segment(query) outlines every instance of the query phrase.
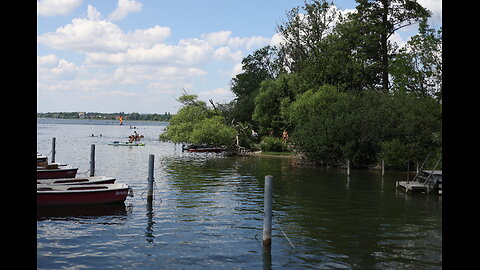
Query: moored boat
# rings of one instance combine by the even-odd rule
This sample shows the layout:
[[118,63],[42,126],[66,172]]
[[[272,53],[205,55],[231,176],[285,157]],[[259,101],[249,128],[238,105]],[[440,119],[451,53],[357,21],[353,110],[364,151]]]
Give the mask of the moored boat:
[[95,185],[37,185],[37,206],[73,205],[99,204],[116,203],[124,202],[129,193],[130,187],[126,184],[99,184]]
[[61,165],[54,163],[45,166],[39,167],[37,165],[37,179],[44,179],[65,178],[74,178],[76,175],[78,168],[66,165]]
[[48,160],[47,156],[41,155],[42,154],[37,154],[37,167],[42,167],[47,165],[48,164]]
[[190,145],[188,146],[182,145],[182,151],[197,152],[218,152],[225,151],[226,149],[222,147],[209,146],[205,145]]
[[37,179],[37,185],[41,184],[42,185],[75,185],[96,184],[114,184],[114,183],[116,179],[112,177],[102,176],[91,176],[93,177],[73,178],[67,178],[45,179]]

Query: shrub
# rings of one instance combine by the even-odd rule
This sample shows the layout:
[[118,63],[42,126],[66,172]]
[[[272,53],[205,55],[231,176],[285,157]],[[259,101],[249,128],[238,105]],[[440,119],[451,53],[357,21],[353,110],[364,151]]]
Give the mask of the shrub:
[[260,144],[260,147],[262,151],[267,152],[287,152],[288,150],[286,146],[283,142],[282,139],[269,136],[263,138]]

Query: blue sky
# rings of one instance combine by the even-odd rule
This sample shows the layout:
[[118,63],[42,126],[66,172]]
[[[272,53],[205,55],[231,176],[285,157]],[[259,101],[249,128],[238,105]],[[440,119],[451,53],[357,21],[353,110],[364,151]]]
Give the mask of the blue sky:
[[[276,44],[279,40],[275,29],[278,24],[286,20],[286,12],[296,6],[302,5],[304,1],[284,0],[203,0],[162,1],[158,0],[43,0],[37,2],[37,112],[67,111],[90,112],[103,112],[176,113],[181,106],[176,100],[182,93],[182,88],[204,100],[212,99],[216,102],[227,102],[234,98],[229,88],[231,79],[241,71],[241,60],[255,50],[269,44]],[[441,0],[421,0],[422,4],[434,12],[433,24],[441,25]],[[339,10],[354,9],[357,4],[352,0],[338,0],[333,2]],[[399,43],[405,43],[417,27],[402,31],[394,38]]]

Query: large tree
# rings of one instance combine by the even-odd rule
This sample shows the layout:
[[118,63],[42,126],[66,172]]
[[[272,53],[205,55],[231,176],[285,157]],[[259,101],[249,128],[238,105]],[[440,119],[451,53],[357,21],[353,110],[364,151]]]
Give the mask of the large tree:
[[356,0],[358,4],[356,8],[356,12],[350,14],[350,20],[359,23],[364,30],[357,33],[365,36],[364,41],[367,42],[370,49],[368,52],[373,60],[379,65],[381,79],[380,84],[383,91],[387,92],[390,88],[389,81],[389,65],[397,48],[388,40],[398,30],[418,22],[423,19],[430,16],[430,12],[419,4],[416,0]]
[[283,72],[282,66],[279,62],[278,52],[276,47],[266,46],[253,52],[242,60],[242,68],[243,72],[234,77],[231,82],[231,91],[236,95],[233,105],[230,109],[231,118],[237,122],[251,122],[254,109],[254,99],[257,94],[261,82],[268,79],[275,79],[279,74]]
[[428,26],[426,18],[419,23],[419,33],[411,38],[404,47],[400,50],[392,64],[391,69],[391,74],[393,78],[393,87],[401,91],[413,92],[419,95],[426,96],[435,96],[440,102],[442,99],[442,29],[436,30]]

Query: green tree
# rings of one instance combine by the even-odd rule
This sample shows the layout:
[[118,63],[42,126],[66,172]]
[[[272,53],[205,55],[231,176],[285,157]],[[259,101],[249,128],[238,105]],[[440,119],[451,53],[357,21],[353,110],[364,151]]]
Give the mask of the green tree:
[[339,92],[334,86],[326,85],[316,90],[308,90],[294,101],[289,108],[289,121],[294,124],[295,130],[291,134],[291,138],[294,144],[300,152],[305,153],[306,157],[311,160],[322,164],[335,165],[345,159],[344,153],[347,142],[356,137],[354,131],[349,128],[352,126],[352,115],[351,110],[353,102],[352,96],[343,92]]
[[321,46],[324,38],[330,33],[334,26],[334,22],[338,16],[338,12],[332,8],[333,4],[329,4],[324,0],[313,0],[311,4],[304,0],[304,6],[294,8],[287,12],[287,21],[281,24],[277,25],[277,31],[285,41],[280,46],[284,62],[288,67],[291,72],[297,72],[302,71],[306,63],[316,59],[322,53]]
[[236,96],[234,101],[230,109],[231,120],[234,120],[238,122],[252,122],[252,114],[254,110],[254,99],[257,94],[261,82],[267,79],[275,79],[282,71],[281,66],[278,61],[277,50],[275,47],[267,46],[253,52],[242,60],[242,68],[243,72],[237,75],[232,79],[231,86],[231,90]]
[[272,131],[274,135],[279,136],[283,129],[291,129],[287,121],[285,121],[286,114],[285,116],[284,110],[289,106],[291,102],[295,100],[297,95],[301,94],[306,90],[306,86],[300,77],[296,74],[282,74],[275,80],[266,80],[261,83],[258,94],[255,98],[255,108],[252,117],[255,124],[259,127],[259,131],[261,135],[268,135]]
[[419,33],[411,38],[404,47],[400,50],[392,64],[391,71],[393,78],[393,86],[395,90],[413,92],[419,95],[426,95],[435,96],[440,102],[442,98],[442,29],[436,30],[428,26],[426,18],[419,23]]
[[358,31],[357,33],[364,36],[362,40],[366,42],[358,46],[365,46],[369,49],[366,51],[371,59],[376,62],[380,69],[381,85],[381,89],[385,92],[389,90],[389,65],[397,48],[388,40],[398,30],[418,22],[423,18],[429,17],[431,13],[414,0],[356,0],[358,4],[356,7],[356,12],[349,15],[351,20],[360,24],[363,31]]
[[170,141],[178,143],[208,144],[213,145],[231,145],[236,134],[236,130],[224,124],[224,118],[214,110],[208,108],[205,102],[197,100],[197,96],[184,94],[177,100],[185,105],[180,109],[176,115],[172,116],[170,123],[159,137],[163,141]]

